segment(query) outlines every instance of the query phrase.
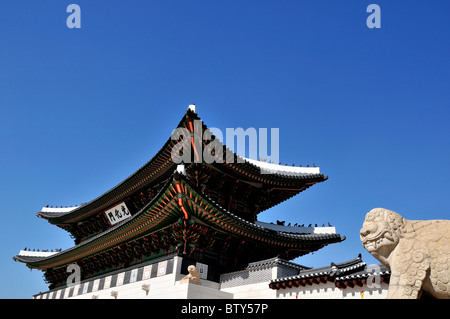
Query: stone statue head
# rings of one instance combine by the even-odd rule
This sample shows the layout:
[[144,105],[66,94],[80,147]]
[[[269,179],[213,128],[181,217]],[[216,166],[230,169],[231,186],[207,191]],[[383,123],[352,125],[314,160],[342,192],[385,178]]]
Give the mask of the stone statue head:
[[200,277],[199,273],[197,269],[194,265],[190,265],[189,267],[188,265],[188,273],[193,277],[198,278]]
[[393,211],[382,208],[374,208],[366,216],[361,230],[360,231],[360,239],[365,249],[384,264],[389,267],[387,258],[397,245],[402,235],[403,230],[405,226],[405,219],[401,216]]
[[188,275],[187,275],[180,280],[180,284],[185,284],[189,283],[194,284],[201,285],[200,276],[199,272],[195,266],[194,265],[190,265],[187,269],[188,271]]

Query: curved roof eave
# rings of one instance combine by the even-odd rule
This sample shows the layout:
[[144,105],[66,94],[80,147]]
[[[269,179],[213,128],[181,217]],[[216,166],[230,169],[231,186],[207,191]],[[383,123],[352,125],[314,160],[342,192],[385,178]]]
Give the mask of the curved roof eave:
[[[174,179],[170,179],[155,198],[150,202],[139,212],[130,218],[115,225],[106,231],[84,241],[77,245],[63,251],[47,256],[38,257],[34,256],[16,255],[13,260],[25,263],[31,268],[36,268],[41,269],[50,268],[43,265],[39,265],[43,262],[49,263],[53,260],[58,259],[66,255],[68,261],[61,261],[56,267],[66,264],[75,258],[68,255],[77,250],[88,250],[87,246],[94,243],[96,241],[105,242],[108,236],[121,229],[126,230],[131,233],[136,226],[135,222],[141,216],[150,212],[167,193],[173,184]],[[233,214],[220,206],[204,194],[198,193],[194,186],[189,183],[182,175],[178,177],[198,196],[202,198],[218,213],[223,214],[224,218],[237,224],[251,232],[274,238],[279,241],[289,241],[327,244],[343,241],[345,238],[336,233],[328,234],[298,234],[290,232],[277,231],[252,223]],[[222,228],[222,231],[229,232],[228,230],[216,224],[215,227]],[[179,198],[172,194],[173,196],[171,200],[175,201]],[[153,229],[149,232],[157,231],[165,227]],[[114,247],[123,243],[123,241],[115,243]],[[92,255],[103,250],[99,250],[90,254]],[[164,224],[166,227],[170,222]],[[110,249],[111,247],[105,248]]]
[[[253,223],[242,218],[232,213],[219,205],[205,194],[200,195],[210,205],[217,211],[224,215],[231,220],[235,221],[238,224],[240,224],[252,231],[267,235],[268,236],[273,236],[278,238],[281,240],[293,240],[317,242],[324,242],[324,244],[339,242],[345,240],[345,236],[341,236],[340,234],[336,233],[294,233],[289,231],[285,231],[275,230]],[[196,187],[183,177],[181,177],[186,184],[195,192],[198,194],[200,193],[196,190]]]
[[[170,137],[153,157],[137,170],[121,182],[112,188],[101,195],[82,206],[76,207],[74,209],[68,210],[61,209],[55,208],[54,211],[50,210],[49,211],[47,207],[43,207],[36,215],[41,218],[49,220],[53,220],[53,223],[58,223],[57,219],[62,217],[67,218],[70,216],[75,216],[82,213],[82,212],[91,208],[94,209],[96,204],[102,199],[107,196],[110,195],[121,188],[138,176],[142,172],[152,165],[173,141]],[[183,117],[179,123],[177,127],[182,126],[188,114],[192,116],[190,108]],[[176,165],[174,162],[173,164],[175,167]]]
[[[102,240],[100,239],[105,238],[112,233],[122,228],[123,229],[127,228],[132,230],[131,225],[141,216],[152,209],[159,202],[162,197],[172,184],[172,180],[169,180],[166,184],[160,191],[158,195],[136,214],[129,218],[120,222],[107,230],[88,239],[74,246],[60,252],[47,256],[35,256],[17,255],[13,257],[14,260],[20,262],[27,263],[30,268],[41,268],[38,264],[42,262],[50,261],[54,259],[59,258],[72,252],[76,250],[82,249],[97,240]],[[160,229],[156,229],[153,231],[157,231]],[[65,263],[61,263],[62,266]]]

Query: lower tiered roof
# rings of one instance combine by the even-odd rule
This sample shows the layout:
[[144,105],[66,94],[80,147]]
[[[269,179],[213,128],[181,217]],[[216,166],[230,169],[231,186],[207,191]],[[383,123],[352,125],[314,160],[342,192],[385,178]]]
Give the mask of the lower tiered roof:
[[339,263],[331,263],[330,265],[322,267],[305,269],[301,269],[297,275],[275,279],[270,282],[269,287],[276,290],[310,286],[322,284],[329,282],[334,284],[337,288],[342,288],[358,286],[361,287],[371,281],[373,281],[375,276],[379,277],[381,281],[389,283],[390,276],[390,272],[384,265],[367,265],[362,259],[360,253],[358,257],[351,260]]
[[[92,275],[113,265],[115,258],[118,265],[130,262],[138,262],[151,255],[160,252],[178,252],[212,261],[221,258],[223,266],[251,262],[266,257],[279,256],[283,258],[290,259],[318,250],[329,244],[341,241],[345,238],[332,231],[317,233],[300,229],[295,232],[275,230],[246,220],[233,214],[205,196],[184,176],[174,172],[173,179],[165,185],[158,196],[138,213],[104,232],[66,250],[46,256],[37,257],[18,254],[14,259],[25,263],[31,268],[63,272],[70,263],[91,264]],[[123,251],[125,257],[115,256],[117,251]],[[111,263],[106,262],[110,258],[114,259]],[[158,245],[152,250],[151,245]],[[282,226],[288,230],[292,227]]]
[[[22,250],[13,260],[26,263],[28,267],[45,271],[46,281],[53,287],[64,284],[67,277],[66,269],[69,264],[76,263],[82,268],[83,280],[101,273],[128,266],[171,253],[180,253],[210,263],[225,267],[247,264],[261,259],[279,257],[289,260],[320,249],[329,244],[339,242],[345,239],[331,227],[294,227],[257,222],[257,214],[301,192],[311,186],[327,179],[317,167],[291,167],[245,159],[228,163],[186,163],[178,165],[173,162],[170,156],[173,149],[179,147],[178,142],[169,139],[158,153],[147,163],[123,182],[87,204],[72,208],[60,208],[44,207],[37,215],[69,231],[75,239],[75,245],[68,249],[49,254],[32,254]],[[199,119],[196,113],[189,109],[179,124],[193,133],[193,121]],[[112,223],[107,213],[122,205],[128,217]],[[239,158],[236,154],[228,152],[232,157]],[[208,128],[202,123],[202,132]]]

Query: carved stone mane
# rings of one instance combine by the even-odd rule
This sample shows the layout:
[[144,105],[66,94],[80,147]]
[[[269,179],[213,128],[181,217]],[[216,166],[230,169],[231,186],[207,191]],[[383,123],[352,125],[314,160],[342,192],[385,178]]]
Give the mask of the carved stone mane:
[[391,275],[388,293],[388,298],[420,298],[423,293],[436,298],[450,299],[450,220],[431,220],[425,221],[405,219],[395,212],[381,208],[376,208],[367,213],[360,235],[363,247],[391,271]]

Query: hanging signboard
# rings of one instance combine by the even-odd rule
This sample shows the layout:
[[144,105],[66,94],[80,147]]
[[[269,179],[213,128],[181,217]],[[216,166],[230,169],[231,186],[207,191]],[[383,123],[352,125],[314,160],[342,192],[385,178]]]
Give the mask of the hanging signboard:
[[111,225],[117,224],[118,223],[132,216],[126,205],[123,201],[122,203],[121,203],[106,211],[105,210],[105,214],[109,221]]

